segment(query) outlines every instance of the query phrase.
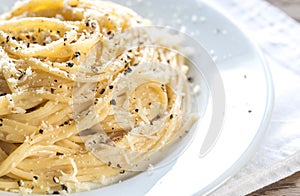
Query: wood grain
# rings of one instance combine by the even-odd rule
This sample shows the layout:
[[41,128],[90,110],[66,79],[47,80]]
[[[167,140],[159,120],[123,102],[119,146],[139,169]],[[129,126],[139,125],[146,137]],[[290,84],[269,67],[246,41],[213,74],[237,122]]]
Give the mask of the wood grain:
[[258,190],[248,195],[249,196],[285,196],[283,195],[290,196],[299,196],[300,194],[300,172],[298,172],[286,178],[275,183]]
[[[300,172],[298,172],[284,179],[265,187],[254,192],[248,195],[249,196],[300,196]],[[266,0],[269,2],[280,9],[299,22],[300,22],[300,0]]]

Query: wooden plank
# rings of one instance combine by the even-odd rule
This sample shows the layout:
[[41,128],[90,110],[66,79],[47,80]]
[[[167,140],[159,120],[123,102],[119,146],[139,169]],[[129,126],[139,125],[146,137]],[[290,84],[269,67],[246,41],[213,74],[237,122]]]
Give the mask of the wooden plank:
[[279,181],[275,183],[265,187],[250,194],[247,196],[285,196],[283,195],[292,196],[299,196],[300,194],[300,172],[297,172],[291,176]]

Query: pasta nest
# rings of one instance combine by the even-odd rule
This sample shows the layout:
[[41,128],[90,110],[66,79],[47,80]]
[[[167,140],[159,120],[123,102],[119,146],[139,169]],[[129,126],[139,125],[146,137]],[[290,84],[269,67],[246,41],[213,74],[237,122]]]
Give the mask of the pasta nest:
[[191,100],[186,76],[188,68],[184,57],[177,52],[177,43],[165,44],[161,39],[153,39],[146,29],[151,25],[150,21],[142,18],[130,9],[114,3],[104,1],[72,0],[31,0],[17,3],[11,11],[1,16],[0,23],[0,168],[0,189],[8,191],[18,191],[24,193],[58,193],[82,191],[116,182],[145,170],[164,156],[162,150],[180,139],[197,119],[191,112]]

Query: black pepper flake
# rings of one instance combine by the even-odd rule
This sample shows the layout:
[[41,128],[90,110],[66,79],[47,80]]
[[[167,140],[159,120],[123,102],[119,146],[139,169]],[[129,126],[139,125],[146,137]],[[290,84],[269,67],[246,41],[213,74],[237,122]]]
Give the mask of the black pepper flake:
[[43,46],[46,46],[46,43],[44,41]]
[[61,183],[60,182],[59,178],[56,176],[53,177],[53,182],[57,184]]
[[86,27],[89,27],[89,22],[86,22]]
[[109,37],[109,40],[113,39],[114,35],[115,34],[111,34]]
[[38,30],[39,34],[41,31],[41,29],[39,27]]
[[129,66],[125,71],[124,73],[125,75],[132,72],[132,70]]
[[19,48],[20,47],[16,47],[15,50],[18,50]]
[[116,103],[115,99],[111,99],[113,100],[110,100],[110,104],[112,105],[116,105]]
[[27,43],[27,48],[31,47],[30,46],[30,43]]
[[66,185],[62,184],[61,186],[62,190],[69,192],[68,191],[68,187]]
[[147,104],[150,106],[153,104],[150,102]]
[[43,129],[39,129],[39,133],[42,134],[43,134],[44,130],[43,132]]
[[188,82],[192,83],[194,81],[193,77],[189,77],[187,78]]
[[78,57],[82,54],[81,53],[77,51],[76,53],[75,51],[74,57]]
[[56,156],[59,156],[64,155],[64,154],[60,152],[56,152]]
[[26,73],[21,72],[23,71],[18,70],[21,74],[18,78],[18,80],[21,80],[25,74]]
[[156,120],[157,120],[161,118],[161,117],[162,116],[158,115],[153,119]]
[[33,176],[34,181],[35,180],[38,180],[38,176]]
[[117,166],[118,168],[122,168],[120,164],[118,162]]
[[172,119],[173,119],[173,114],[171,114],[169,118]]
[[13,35],[12,40],[16,40],[15,35],[14,37]]
[[6,39],[6,43],[9,42],[9,36],[7,36]]
[[94,22],[92,22],[91,25],[92,28],[95,28],[96,27],[96,23]]
[[2,125],[4,124],[0,123],[0,127],[4,126]]
[[54,94],[55,89],[53,88],[50,89],[52,95],[53,94]]
[[108,164],[109,167],[113,164],[109,161]]
[[55,195],[59,195],[60,194],[59,191],[53,191],[52,194]]
[[123,170],[118,173],[123,174],[125,173],[125,170]]
[[135,112],[138,112],[139,110],[140,109],[135,109]]
[[102,95],[105,91],[104,87],[102,90],[101,88],[100,94]]
[[0,122],[3,122],[3,120],[4,119],[0,118]]
[[4,44],[6,42],[2,41],[1,44]]
[[60,32],[61,31],[57,30],[57,34],[60,34]]
[[69,67],[73,67],[74,65],[74,63],[72,62],[67,62],[67,66]]
[[114,86],[113,85],[109,85],[109,89],[113,89]]
[[30,36],[28,35],[24,36],[28,39],[30,39]]
[[111,33],[113,32],[109,31],[108,30],[107,35],[111,35]]
[[56,79],[53,81],[57,83],[59,81]]
[[253,110],[248,110],[248,113],[251,113],[252,111]]
[[24,185],[24,181],[22,180],[18,180],[17,182],[19,187],[25,186]]
[[3,96],[7,95],[7,93],[2,93],[1,92],[0,97]]

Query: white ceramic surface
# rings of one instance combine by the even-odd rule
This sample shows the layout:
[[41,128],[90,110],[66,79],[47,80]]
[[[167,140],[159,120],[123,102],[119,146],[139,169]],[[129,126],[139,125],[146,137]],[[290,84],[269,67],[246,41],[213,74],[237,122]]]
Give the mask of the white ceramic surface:
[[[71,194],[80,196],[95,195],[187,195],[201,195],[209,192],[218,186],[229,177],[238,171],[249,158],[266,130],[271,113],[273,102],[273,91],[270,73],[258,49],[241,30],[222,14],[202,1],[190,0],[153,0],[149,1],[143,0],[136,0],[128,1],[118,0],[117,2],[130,7],[143,16],[153,20],[154,24],[167,25],[185,31],[200,43],[211,55],[215,60],[224,84],[226,96],[226,114],[222,132],[216,144],[206,156],[198,156],[202,144],[205,131],[198,130],[190,145],[178,159],[171,164],[151,172],[145,172],[121,183],[116,184],[90,192]],[[199,126],[204,130],[209,126],[209,115],[206,115]],[[11,1],[0,1],[0,8],[6,5],[11,5]],[[0,195],[16,195],[1,192]]]

